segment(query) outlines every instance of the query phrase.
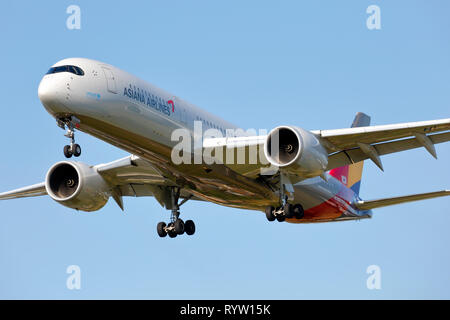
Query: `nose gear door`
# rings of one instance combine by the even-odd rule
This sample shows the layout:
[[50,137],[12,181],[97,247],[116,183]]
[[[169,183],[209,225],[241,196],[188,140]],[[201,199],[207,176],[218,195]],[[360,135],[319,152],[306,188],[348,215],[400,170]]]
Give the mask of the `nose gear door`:
[[112,93],[117,93],[117,89],[115,77],[111,69],[102,66],[102,69],[104,73],[107,83],[107,90]]

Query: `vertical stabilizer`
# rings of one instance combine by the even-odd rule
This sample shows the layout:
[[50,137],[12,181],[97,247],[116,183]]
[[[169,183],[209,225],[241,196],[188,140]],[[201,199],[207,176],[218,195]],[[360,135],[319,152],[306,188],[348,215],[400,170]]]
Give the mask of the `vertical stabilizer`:
[[[345,185],[353,190],[357,194],[359,194],[363,168],[364,160],[353,164],[337,168],[330,170],[329,174],[339,180]],[[358,112],[355,117],[351,126],[352,127],[362,127],[370,125],[370,117],[362,112]]]

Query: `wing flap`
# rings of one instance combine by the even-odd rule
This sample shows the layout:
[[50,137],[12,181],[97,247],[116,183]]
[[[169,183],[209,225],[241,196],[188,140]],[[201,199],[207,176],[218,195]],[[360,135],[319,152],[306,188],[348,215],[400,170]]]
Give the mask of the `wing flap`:
[[167,185],[169,183],[165,177],[148,162],[136,156],[132,155],[106,164],[102,164],[95,166],[98,173],[112,186],[119,186],[131,184]]
[[355,207],[360,210],[368,210],[398,204],[415,201],[429,199],[438,197],[449,196],[450,194],[450,190],[444,190],[440,191],[432,192],[397,197],[387,198],[373,200],[363,201],[362,200],[355,203]]
[[[327,170],[359,162],[367,159],[370,157],[359,148],[351,148],[353,149],[338,152],[330,155]],[[408,150],[423,147],[423,144],[419,140],[415,138],[410,138],[399,140],[381,143],[373,145],[379,156]],[[437,144],[450,141],[450,132],[446,132],[431,135],[427,135],[433,144]]]
[[2,193],[0,193],[0,200],[5,200],[18,198],[33,197],[45,195],[47,194],[45,187],[45,182],[21,188],[6,192]]
[[216,157],[215,160],[226,165],[229,168],[235,172],[244,176],[255,179],[261,174],[261,168],[266,168],[270,166],[270,164],[266,158],[263,151],[264,142],[267,138],[266,134],[257,136],[228,137],[224,138],[207,138],[203,140],[204,153],[209,154],[214,149],[221,148],[221,158]]

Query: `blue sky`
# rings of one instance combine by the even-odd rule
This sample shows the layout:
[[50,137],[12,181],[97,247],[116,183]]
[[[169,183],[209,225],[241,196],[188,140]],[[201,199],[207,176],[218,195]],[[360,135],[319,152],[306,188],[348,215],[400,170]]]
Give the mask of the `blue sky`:
[[[308,129],[329,129],[347,127],[358,110],[371,115],[373,124],[382,124],[448,118],[450,102],[450,21],[448,17],[450,6],[447,1],[135,1],[124,2],[78,1],[39,2],[7,1],[0,12],[0,34],[2,39],[0,88],[3,111],[0,121],[0,191],[7,190],[43,181],[49,166],[63,158],[62,149],[67,140],[37,99],[37,89],[40,79],[53,63],[67,57],[87,57],[107,62],[138,76],[242,127],[270,129],[278,125],[293,124]],[[126,210],[123,214],[112,200],[98,213],[79,213],[59,205],[47,197],[0,202],[0,298],[47,298],[70,299],[113,298],[188,299],[245,298],[268,299],[335,298],[377,299],[384,298],[450,298],[450,234],[450,199],[443,198],[377,209],[372,220],[312,225],[297,225],[267,222],[262,213],[222,207],[213,204],[189,202],[183,207],[182,218],[196,220],[196,236],[159,239],[156,233],[156,222],[168,220],[169,215],[153,198],[125,199]],[[360,196],[369,199],[449,188],[449,144],[437,145],[438,161],[422,149],[383,157],[384,174],[372,163],[366,163]],[[84,147],[81,161],[91,164],[113,161],[126,153],[84,134],[77,134],[77,141]],[[380,5],[382,30],[366,29],[366,8],[373,4]],[[373,263],[381,268],[382,290],[368,290],[366,268]],[[81,7],[81,30],[68,30],[66,8],[73,3]],[[68,290],[66,269],[70,264],[81,267],[81,290]]]

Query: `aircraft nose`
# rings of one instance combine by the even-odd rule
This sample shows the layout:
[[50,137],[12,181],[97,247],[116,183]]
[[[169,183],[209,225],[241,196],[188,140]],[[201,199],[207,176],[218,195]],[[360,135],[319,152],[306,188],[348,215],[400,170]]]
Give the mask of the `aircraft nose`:
[[38,96],[41,102],[47,111],[51,114],[55,115],[55,114],[68,112],[67,108],[63,104],[60,98],[63,93],[63,91],[59,84],[55,80],[48,76],[44,76],[39,85],[38,90]]
[[38,96],[41,101],[44,105],[52,103],[57,101],[57,91],[55,87],[52,84],[53,81],[44,77],[41,81],[39,85],[38,92]]

